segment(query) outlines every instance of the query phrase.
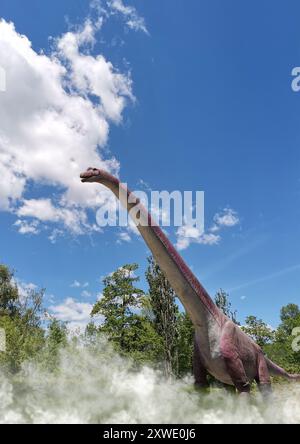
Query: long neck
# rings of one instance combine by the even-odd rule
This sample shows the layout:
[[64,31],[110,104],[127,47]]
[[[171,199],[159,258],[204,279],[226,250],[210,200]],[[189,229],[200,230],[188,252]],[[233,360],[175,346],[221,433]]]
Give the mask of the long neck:
[[[156,261],[166,276],[170,283],[189,315],[196,328],[207,324],[208,317],[213,317],[219,324],[223,322],[225,316],[221,313],[208,294],[161,229],[141,203],[135,198],[133,194],[124,187],[115,177],[114,180],[106,180],[101,183],[109,188],[121,202],[128,212],[136,206],[138,201],[139,209],[139,223],[137,227],[141,235],[151,251]],[[130,201],[135,203],[127,203],[130,195]]]

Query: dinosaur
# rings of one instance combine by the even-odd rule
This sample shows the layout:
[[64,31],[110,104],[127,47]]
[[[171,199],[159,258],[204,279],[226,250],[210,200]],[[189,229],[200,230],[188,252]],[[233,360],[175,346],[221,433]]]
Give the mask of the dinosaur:
[[102,170],[94,168],[90,168],[80,175],[82,183],[98,183],[110,189],[126,208],[128,212],[134,207],[138,206],[139,220],[137,227],[145,242],[151,251],[154,258],[160,267],[176,293],[192,321],[195,328],[193,370],[196,388],[208,388],[208,373],[224,384],[234,387],[242,395],[249,395],[252,383],[256,382],[262,394],[268,396],[271,392],[271,376],[277,376],[296,381],[300,381],[300,375],[292,375],[275,364],[265,356],[261,348],[218,308],[172,244],[156,222],[140,202],[117,178]]

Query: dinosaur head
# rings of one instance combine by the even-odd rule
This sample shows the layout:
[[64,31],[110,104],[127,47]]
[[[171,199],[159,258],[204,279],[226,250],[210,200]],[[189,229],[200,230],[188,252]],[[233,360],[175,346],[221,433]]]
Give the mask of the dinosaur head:
[[93,182],[100,182],[102,177],[102,173],[105,173],[101,170],[96,168],[88,168],[86,171],[81,174],[80,175],[81,180],[83,183],[88,182],[92,183]]
[[80,175],[81,181],[84,183],[94,183],[107,184],[108,182],[117,183],[118,183],[118,179],[117,179],[113,176],[104,170],[96,168],[88,168],[86,171],[81,174]]

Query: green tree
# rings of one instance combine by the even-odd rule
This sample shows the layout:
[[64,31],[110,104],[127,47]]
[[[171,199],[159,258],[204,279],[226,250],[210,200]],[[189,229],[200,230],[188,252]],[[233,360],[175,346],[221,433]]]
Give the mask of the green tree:
[[281,330],[283,334],[290,336],[292,333],[293,329],[300,326],[300,309],[298,305],[294,304],[289,304],[283,307],[282,307],[280,316],[281,320],[281,323],[279,327],[279,330]]
[[232,305],[229,299],[229,296],[224,290],[220,289],[216,294],[215,298],[215,302],[217,306],[228,318],[232,320],[235,324],[240,325],[237,320],[237,310],[233,311],[232,309]]
[[194,327],[189,317],[186,312],[184,312],[179,314],[177,320],[178,338],[177,342],[178,364],[178,368],[177,373],[179,377],[192,373],[193,363],[193,358],[194,338],[195,332]]
[[275,339],[273,344],[267,346],[265,350],[269,357],[284,368],[291,373],[300,373],[300,351],[294,350],[292,346],[295,339],[293,332],[294,329],[300,327],[300,310],[298,305],[294,304],[289,304],[281,308],[281,323],[275,333]]
[[152,257],[148,257],[148,268],[146,272],[146,277],[149,287],[149,299],[154,327],[158,335],[162,338],[163,344],[163,352],[164,372],[167,377],[178,372],[178,355],[177,351],[178,339],[178,322],[177,320],[179,313],[178,305],[176,303],[176,296],[174,291],[159,266]]
[[86,326],[86,327],[84,335],[85,337],[85,343],[95,345],[99,334],[99,329],[96,324],[92,321]]
[[42,305],[44,291],[38,291],[34,289],[28,288],[23,289],[21,294],[15,282],[13,273],[4,265],[0,265],[0,328],[4,329],[6,334],[6,351],[0,354],[0,363],[9,371],[16,372],[20,369],[23,362],[36,356],[41,350],[44,345],[44,331],[42,327],[42,314],[44,313]]
[[94,306],[92,312],[92,317],[101,315],[104,319],[97,331],[105,334],[108,338],[121,353],[130,356],[138,362],[154,362],[161,348],[161,342],[150,321],[142,313],[144,297],[144,291],[135,286],[139,279],[135,274],[139,266],[135,264],[130,264],[122,267],[104,279],[104,287],[103,296]]
[[43,351],[41,355],[41,359],[43,364],[47,369],[47,370],[54,371],[58,369],[60,360],[60,355],[61,351],[67,346],[68,342],[68,332],[67,328],[66,323],[60,321],[54,318],[50,318],[47,330],[46,342]]
[[12,271],[10,271],[8,267],[0,263],[0,316],[7,315],[15,315],[17,310],[17,305],[19,297],[18,287],[14,281],[14,276]]
[[259,346],[263,347],[265,346],[274,340],[275,334],[273,330],[262,320],[254,316],[248,316],[246,319],[246,326],[242,326],[242,330],[252,338]]

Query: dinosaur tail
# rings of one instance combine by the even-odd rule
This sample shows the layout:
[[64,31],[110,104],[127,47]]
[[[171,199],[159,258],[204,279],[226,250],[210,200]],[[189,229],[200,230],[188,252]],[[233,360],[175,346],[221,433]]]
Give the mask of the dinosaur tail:
[[300,375],[294,374],[295,375],[290,374],[280,367],[274,363],[270,360],[266,358],[267,365],[271,375],[281,377],[291,381],[300,382]]
[[300,382],[300,374],[291,374],[293,375],[289,375],[291,381]]

